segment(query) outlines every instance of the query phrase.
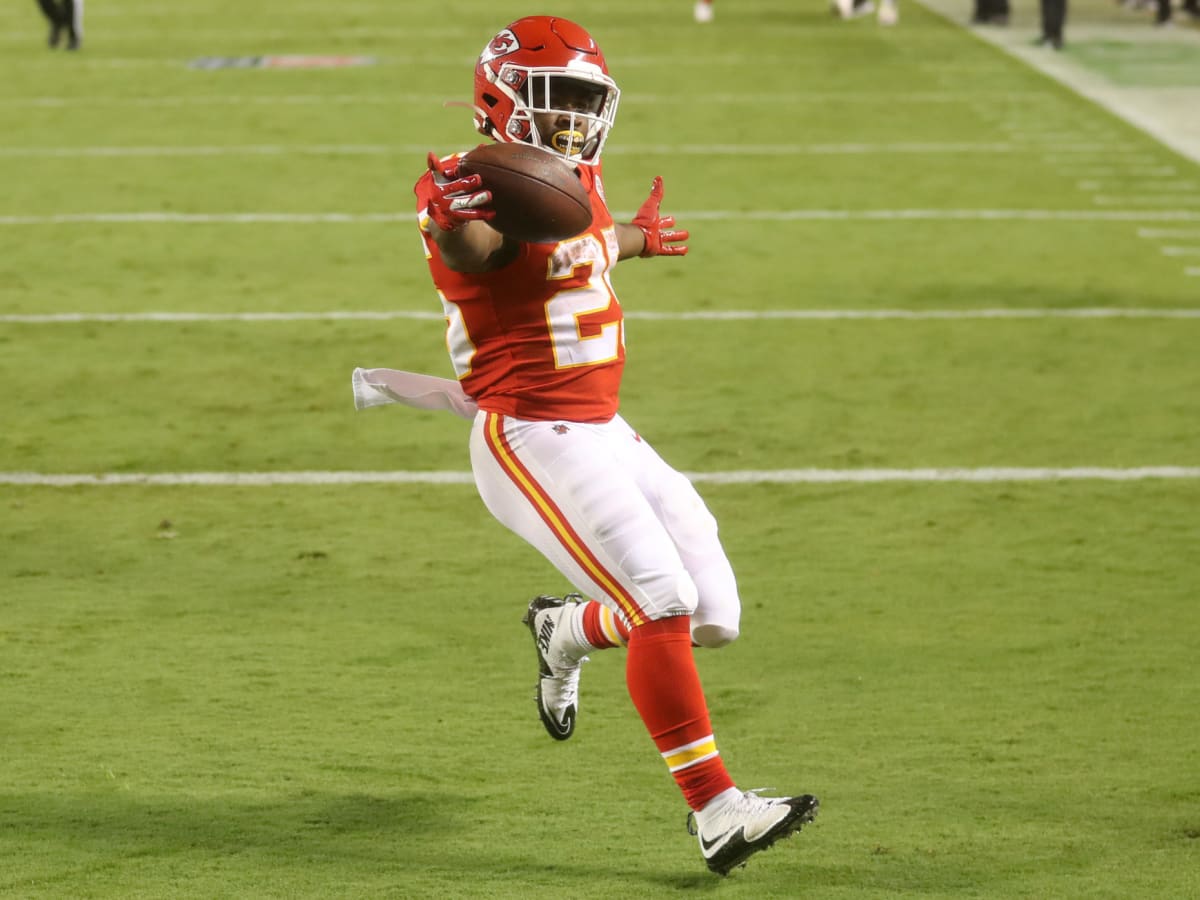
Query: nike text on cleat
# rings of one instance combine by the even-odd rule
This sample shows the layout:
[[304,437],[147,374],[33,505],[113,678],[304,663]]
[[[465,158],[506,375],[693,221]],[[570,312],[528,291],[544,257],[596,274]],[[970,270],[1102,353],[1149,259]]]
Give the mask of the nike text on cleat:
[[539,678],[536,697],[540,718],[549,735],[557,740],[566,740],[573,735],[577,715],[578,689],[581,665],[585,658],[575,658],[561,651],[560,626],[582,600],[581,595],[569,594],[564,598],[540,596],[532,600],[522,621],[529,629],[534,641],[539,667]]
[[800,830],[802,826],[812,821],[820,807],[817,798],[811,795],[777,798],[762,798],[751,792],[746,792],[717,813],[701,827],[689,816],[689,832],[698,836],[701,849],[710,870],[723,876],[736,867],[744,864],[753,854],[768,848],[778,840]]

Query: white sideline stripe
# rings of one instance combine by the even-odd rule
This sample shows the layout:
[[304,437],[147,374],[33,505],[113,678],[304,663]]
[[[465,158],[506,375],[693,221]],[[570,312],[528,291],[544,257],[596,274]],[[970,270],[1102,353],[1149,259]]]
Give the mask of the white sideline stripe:
[[[706,210],[678,211],[674,213],[679,221],[764,221],[789,222],[834,221],[988,221],[1075,222],[1200,222],[1199,209],[1122,210],[984,209],[919,209],[845,210],[807,209],[745,211],[731,210]],[[399,213],[356,213],[342,212],[308,213],[271,212],[211,213],[134,212],[64,213],[41,215],[0,215],[0,226],[83,224],[380,224],[416,221],[416,211]],[[633,217],[633,211],[616,210],[613,216],[618,219]]]
[[[784,309],[778,310],[714,310],[674,311],[632,310],[625,313],[625,319],[658,321],[811,320],[884,320],[1073,319],[1200,319],[1200,308],[1134,308],[1113,308],[914,310],[897,309],[859,310]],[[0,323],[19,324],[61,324],[99,322],[221,322],[225,321],[276,322],[328,320],[358,320],[377,321],[400,320],[444,321],[443,313],[421,310],[269,312],[239,312],[217,313],[183,312],[81,313],[0,314]]]
[[[1011,142],[886,142],[882,143],[766,144],[625,145],[605,151],[611,154],[762,156],[900,154],[1025,153],[1049,149],[1061,153],[1115,153],[1121,144],[1089,143],[1067,144],[1050,147],[1027,145]],[[0,158],[155,157],[250,155],[420,155],[429,151],[426,145],[353,144],[280,145],[256,145],[140,146],[22,147],[0,147]]]
[[[1200,467],[1161,466],[1126,468],[971,468],[746,470],[683,473],[694,483],[723,484],[856,483],[909,482],[978,483],[1033,482],[1069,480],[1129,481],[1155,479],[1200,479]],[[464,471],[298,471],[233,473],[221,472],[160,473],[45,474],[28,472],[0,472],[0,484],[9,485],[62,487],[85,486],[236,486],[395,484],[473,484],[472,473]]]

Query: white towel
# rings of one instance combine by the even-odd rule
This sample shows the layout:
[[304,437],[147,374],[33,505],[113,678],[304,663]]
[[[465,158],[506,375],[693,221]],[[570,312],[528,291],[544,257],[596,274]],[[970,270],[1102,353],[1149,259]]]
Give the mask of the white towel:
[[392,403],[399,403],[424,410],[448,410],[465,419],[473,419],[478,409],[473,399],[466,395],[457,381],[439,377],[385,368],[355,368],[352,375],[352,385],[356,410]]

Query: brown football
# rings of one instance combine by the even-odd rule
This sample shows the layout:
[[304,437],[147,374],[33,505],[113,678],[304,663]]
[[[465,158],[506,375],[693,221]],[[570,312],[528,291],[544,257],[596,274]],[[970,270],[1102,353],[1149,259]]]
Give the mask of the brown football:
[[496,216],[488,223],[508,237],[524,242],[538,243],[553,242],[578,235],[590,226],[593,218],[589,197],[574,169],[567,163],[550,152],[522,143],[496,143],[481,145],[463,157],[460,170],[463,175],[481,175],[483,189],[491,191]]

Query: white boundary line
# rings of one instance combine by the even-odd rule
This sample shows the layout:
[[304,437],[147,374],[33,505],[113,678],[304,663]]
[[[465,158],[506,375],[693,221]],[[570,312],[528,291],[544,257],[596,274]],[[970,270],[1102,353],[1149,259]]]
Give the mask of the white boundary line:
[[[909,482],[928,483],[995,483],[1093,480],[1122,482],[1157,479],[1200,480],[1200,467],[1161,466],[1125,468],[966,468],[742,470],[684,474],[695,483],[722,484],[818,484]],[[397,484],[473,484],[473,476],[467,471],[299,471],[231,473],[213,472],[163,473],[46,474],[26,472],[0,472],[0,485],[64,487],[89,486],[242,486]]]
[[[829,320],[900,320],[915,321],[938,320],[1139,319],[1200,319],[1200,308],[1110,308],[961,309],[923,310],[898,309],[858,310],[787,309],[773,310],[709,310],[675,311],[632,310],[625,313],[625,319],[655,321]],[[51,324],[148,322],[153,323],[206,322],[379,321],[402,320],[443,321],[443,313],[423,310],[248,312],[205,313],[198,312],[60,313],[0,314],[0,324]]]
[[[610,155],[650,155],[759,156],[992,153],[1001,154],[1048,152],[1074,154],[1113,154],[1127,145],[1121,143],[1087,142],[1056,144],[1032,144],[1008,141],[993,142],[901,142],[789,144],[661,144],[623,145],[607,151]],[[354,144],[245,144],[241,145],[201,145],[36,147],[0,146],[0,158],[153,157],[288,155],[414,155],[429,152],[426,145]]]
[[[1064,85],[1078,95],[1105,109],[1179,154],[1200,163],[1200,129],[1194,127],[1195,117],[1186,115],[1184,111],[1195,107],[1193,90],[1182,85],[1169,90],[1152,88],[1124,88],[1112,84],[1106,77],[1073,61],[1070,54],[1050,54],[1029,44],[1029,31],[1025,28],[965,28],[967,11],[957,0],[917,0],[922,6],[954,25],[961,27],[978,40],[992,44],[1007,54]],[[1113,39],[1114,29],[1101,26],[1076,26],[1068,23],[1068,42],[1081,31],[1095,39]],[[1170,40],[1162,42],[1177,47],[1187,47],[1198,35],[1186,27],[1170,33]],[[1123,32],[1127,26],[1118,26],[1114,33]]]
[[[763,221],[786,222],[837,221],[951,221],[1114,222],[1200,222],[1200,208],[1194,209],[1126,210],[1112,209],[881,209],[853,210],[807,209],[744,211],[732,210],[699,210],[674,212],[679,221]],[[216,213],[126,212],[66,213],[39,215],[0,215],[0,226],[91,224],[357,224],[415,223],[415,212],[385,213],[318,212],[314,213],[266,212]],[[632,218],[633,211],[616,210],[614,218]]]

